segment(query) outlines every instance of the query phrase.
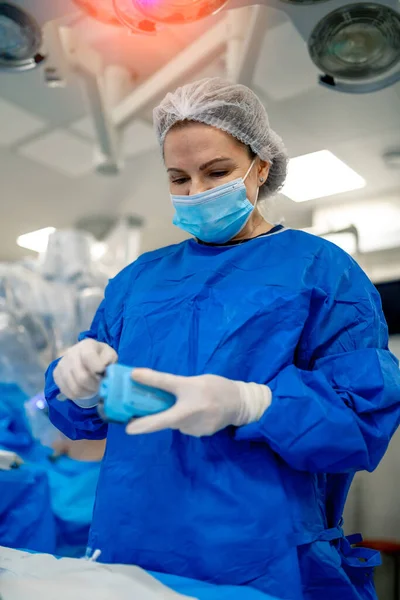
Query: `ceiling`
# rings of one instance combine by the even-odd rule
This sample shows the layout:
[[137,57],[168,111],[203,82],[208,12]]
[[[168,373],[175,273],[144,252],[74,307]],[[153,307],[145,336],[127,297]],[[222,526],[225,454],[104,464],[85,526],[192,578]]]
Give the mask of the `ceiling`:
[[[0,73],[0,199],[3,218],[0,227],[0,260],[15,260],[27,252],[16,246],[16,236],[46,226],[70,227],[83,217],[99,214],[137,214],[144,217],[143,250],[180,240],[184,236],[171,225],[172,210],[168,198],[165,176],[153,133],[147,122],[135,121],[125,138],[125,168],[119,176],[100,175],[93,170],[93,133],[83,94],[77,81],[64,88],[50,89],[45,86],[41,68],[34,71],[16,74]],[[269,9],[269,22],[252,85],[266,105],[272,126],[283,138],[292,157],[323,149],[329,149],[367,180],[367,187],[354,193],[298,204],[280,195],[271,206],[271,219],[283,219],[292,227],[305,227],[311,225],[313,209],[318,205],[345,204],[385,199],[400,203],[400,170],[388,169],[382,158],[383,152],[400,146],[400,85],[369,95],[343,95],[317,86],[317,73],[308,56],[305,44],[282,13]],[[101,26],[86,19],[83,25],[88,37],[103,53],[109,63],[122,63],[130,69],[136,82],[140,83],[210,25],[212,18],[193,26],[176,27],[155,38],[130,36],[122,30]],[[67,2],[22,0],[18,2],[43,22],[55,14],[67,13],[72,8]],[[223,75],[222,62],[218,61],[208,67],[207,74]]]

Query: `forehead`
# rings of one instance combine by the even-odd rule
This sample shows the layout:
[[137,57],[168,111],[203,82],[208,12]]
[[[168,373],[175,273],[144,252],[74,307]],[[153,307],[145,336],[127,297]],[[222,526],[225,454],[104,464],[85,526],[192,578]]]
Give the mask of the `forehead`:
[[167,135],[164,144],[164,159],[167,168],[181,168],[190,167],[194,163],[203,164],[217,157],[221,156],[228,157],[239,160],[247,155],[247,148],[230,135],[225,132],[208,125],[197,123],[185,123],[184,125],[172,128]]

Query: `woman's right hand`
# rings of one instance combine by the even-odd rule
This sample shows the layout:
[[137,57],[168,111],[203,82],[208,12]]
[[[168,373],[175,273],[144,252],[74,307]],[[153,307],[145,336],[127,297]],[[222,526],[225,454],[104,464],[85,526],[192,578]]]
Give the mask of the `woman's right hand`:
[[54,371],[53,376],[54,380],[60,391],[67,398],[73,400],[79,400],[94,397],[98,392],[100,383],[107,366],[117,361],[118,356],[114,349],[104,343],[91,339],[85,339],[69,349],[60,361]]

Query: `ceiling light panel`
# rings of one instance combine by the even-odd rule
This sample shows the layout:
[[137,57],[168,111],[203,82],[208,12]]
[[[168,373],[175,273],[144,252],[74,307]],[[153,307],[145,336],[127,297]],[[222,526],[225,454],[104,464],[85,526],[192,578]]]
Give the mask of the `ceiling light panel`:
[[347,192],[363,188],[366,184],[365,180],[352,169],[327,149],[317,152],[297,157],[290,160],[288,168],[288,174],[286,182],[282,192],[287,197],[296,202],[303,202]]

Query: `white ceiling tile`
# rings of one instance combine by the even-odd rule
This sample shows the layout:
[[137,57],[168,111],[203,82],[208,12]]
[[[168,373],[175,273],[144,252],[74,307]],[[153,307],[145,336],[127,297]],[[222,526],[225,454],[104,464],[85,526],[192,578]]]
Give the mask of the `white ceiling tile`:
[[92,118],[90,116],[86,116],[76,121],[69,126],[71,130],[80,134],[90,139],[94,140],[95,136],[95,130]]
[[[144,121],[140,120],[136,120],[124,130],[123,137],[123,150],[124,156],[131,157],[157,148],[157,139],[152,126]],[[70,125],[70,129],[91,140],[95,140],[96,134],[93,124],[92,119],[88,116]]]
[[[136,156],[145,152],[153,150],[158,147],[156,136],[151,124],[141,120],[135,120],[131,125],[127,126],[123,133],[123,155],[126,157]],[[89,139],[94,141],[96,138],[96,134],[91,117],[87,116],[70,125],[70,129]]]
[[19,148],[20,154],[31,159],[36,162],[56,170],[64,174],[74,177],[80,176],[87,173],[93,169],[94,153],[93,145],[76,137],[71,133],[61,130],[56,130],[38,139]]
[[40,119],[28,112],[15,105],[0,98],[0,146],[8,146],[16,143],[43,130],[46,126],[46,122]]

